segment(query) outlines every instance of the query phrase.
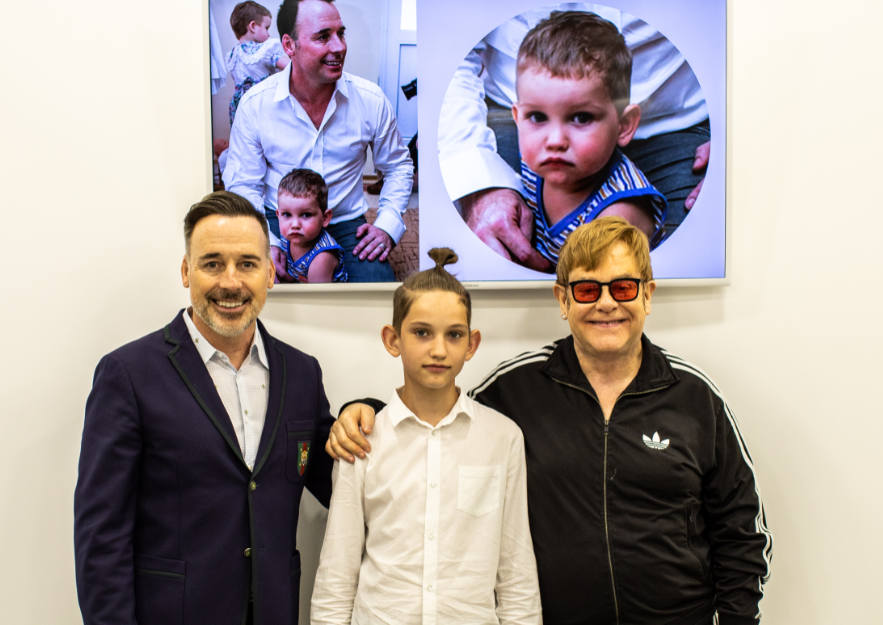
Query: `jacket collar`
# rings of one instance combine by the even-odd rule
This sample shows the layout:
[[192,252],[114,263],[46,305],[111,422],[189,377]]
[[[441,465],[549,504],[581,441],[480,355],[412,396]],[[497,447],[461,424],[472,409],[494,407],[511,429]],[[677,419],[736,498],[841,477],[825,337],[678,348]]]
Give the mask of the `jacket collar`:
[[[204,362],[191,337],[183,317],[183,310],[164,328],[165,340],[172,348],[167,355],[171,363],[205,414],[210,419],[241,466],[248,471],[231,422]],[[270,385],[265,422],[257,452],[255,465],[251,475],[255,476],[263,466],[275,441],[284,407],[287,371],[285,356],[276,344],[275,339],[268,334],[259,319],[257,324],[264,346],[270,372]]]
[[[642,361],[637,375],[622,393],[641,393],[656,390],[677,383],[679,379],[661,350],[650,342],[646,335],[642,335]],[[549,358],[540,369],[543,373],[556,381],[581,388],[595,396],[594,390],[581,369],[575,349],[573,336],[571,335],[554,343],[555,349]]]

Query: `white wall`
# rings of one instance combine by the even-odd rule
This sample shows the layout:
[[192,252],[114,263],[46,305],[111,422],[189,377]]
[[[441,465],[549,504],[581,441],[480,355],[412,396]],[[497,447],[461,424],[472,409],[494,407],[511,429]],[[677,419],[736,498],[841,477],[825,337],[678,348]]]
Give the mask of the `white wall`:
[[[767,624],[879,623],[878,589],[883,548],[881,489],[883,417],[877,390],[881,353],[879,253],[883,216],[874,188],[883,136],[871,113],[881,94],[878,43],[883,4],[858,0],[845,13],[817,0],[734,0],[733,285],[725,288],[660,289],[647,330],[654,340],[702,366],[727,392],[751,446],[776,541],[772,577],[763,606]],[[72,500],[84,403],[100,355],[167,322],[188,299],[178,277],[181,218],[208,186],[203,40],[199,36],[203,1],[158,0],[148,3],[49,0],[35,5],[4,34],[0,58],[7,85],[0,109],[5,120],[0,165],[4,215],[0,238],[9,301],[2,314],[7,356],[0,367],[0,535],[4,536],[0,591],[4,623],[65,625],[78,623],[72,552]],[[336,294],[273,298],[263,317],[274,334],[316,355],[325,366],[328,393],[335,409],[348,397],[389,392],[400,376],[382,351],[376,334],[389,315],[388,297],[379,293],[357,299]],[[477,294],[475,320],[486,340],[461,382],[468,387],[497,361],[566,333],[549,294]],[[319,534],[323,515],[305,505],[302,536]]]

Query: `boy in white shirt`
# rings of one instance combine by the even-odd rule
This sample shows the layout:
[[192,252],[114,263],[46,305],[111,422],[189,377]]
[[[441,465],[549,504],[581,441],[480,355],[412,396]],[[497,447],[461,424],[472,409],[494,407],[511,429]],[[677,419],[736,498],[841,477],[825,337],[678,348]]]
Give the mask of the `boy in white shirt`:
[[321,558],[312,600],[312,624],[332,624],[538,624],[542,622],[535,559],[529,530],[523,438],[520,429],[506,417],[471,400],[455,386],[455,377],[480,344],[480,332],[470,329],[471,303],[467,290],[442,267],[458,260],[450,249],[437,248],[429,252],[437,267],[410,276],[394,295],[393,323],[382,328],[383,344],[391,355],[402,358],[405,382],[378,417],[372,435],[372,451],[354,464],[335,463],[334,488]]

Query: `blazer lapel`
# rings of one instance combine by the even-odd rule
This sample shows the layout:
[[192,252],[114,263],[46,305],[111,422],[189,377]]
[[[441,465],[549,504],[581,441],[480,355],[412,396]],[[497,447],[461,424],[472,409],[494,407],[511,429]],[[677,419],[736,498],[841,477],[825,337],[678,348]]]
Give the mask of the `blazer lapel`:
[[258,329],[261,333],[270,370],[270,391],[264,425],[256,456],[256,460],[252,474],[253,477],[259,472],[267,459],[273,447],[282,418],[285,402],[285,395],[287,384],[287,369],[285,355],[276,345],[275,339],[267,333],[262,323],[258,320]]
[[181,314],[179,314],[172,322],[165,327],[165,340],[172,348],[168,354],[169,360],[205,414],[211,421],[235,456],[243,466],[246,467],[231,420],[225,409],[212,379],[191,338]]

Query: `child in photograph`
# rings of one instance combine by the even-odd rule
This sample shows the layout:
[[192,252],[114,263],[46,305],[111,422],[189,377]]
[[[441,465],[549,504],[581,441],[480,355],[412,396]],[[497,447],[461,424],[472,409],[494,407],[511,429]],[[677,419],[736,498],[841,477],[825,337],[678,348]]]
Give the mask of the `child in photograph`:
[[527,201],[535,216],[534,247],[546,258],[556,265],[559,251],[570,231],[601,216],[618,215],[643,231],[651,241],[664,223],[667,206],[665,198],[619,149],[630,142],[640,122],[641,113],[639,105],[629,104],[632,58],[624,39],[613,24],[592,13],[577,11],[555,12],[540,22],[527,34],[518,51],[516,83],[517,101],[512,108],[517,128],[522,164],[522,179]]
[[229,107],[230,124],[232,125],[239,102],[247,90],[272,74],[287,67],[290,60],[284,52],[278,39],[270,37],[269,32],[272,16],[269,10],[253,1],[248,0],[236,5],[231,15],[230,24],[239,42],[228,54],[226,61],[227,70],[232,74],[235,86],[234,94]]
[[402,360],[405,385],[393,392],[389,404],[378,414],[371,437],[371,450],[364,459],[334,463],[332,500],[312,600],[311,624],[448,624],[471,623],[538,624],[542,622],[535,560],[528,523],[525,456],[522,432],[510,419],[473,401],[455,385],[455,377],[480,346],[480,332],[471,328],[470,293],[443,267],[458,260],[448,248],[435,248],[428,253],[437,266],[409,277],[394,293],[392,324],[384,327],[381,334],[386,351]]
[[276,212],[282,237],[282,248],[287,259],[285,267],[277,267],[277,279],[281,282],[315,283],[346,282],[348,278],[344,263],[344,250],[325,229],[330,223],[333,211],[328,209],[328,188],[322,176],[310,169],[294,169],[281,179],[278,189],[278,207]]

